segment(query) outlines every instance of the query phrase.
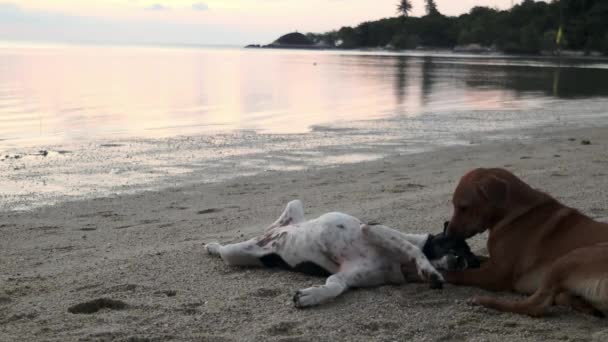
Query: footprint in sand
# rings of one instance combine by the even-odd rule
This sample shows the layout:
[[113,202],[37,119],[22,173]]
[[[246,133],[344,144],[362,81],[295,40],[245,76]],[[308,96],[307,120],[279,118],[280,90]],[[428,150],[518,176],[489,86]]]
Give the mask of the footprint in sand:
[[278,296],[282,291],[278,289],[260,288],[259,288],[254,291],[251,294],[256,297],[261,297],[265,298],[274,297]]
[[42,231],[46,232],[49,231],[53,231],[61,229],[61,227],[57,226],[38,226],[40,227],[35,227],[29,228],[29,230],[34,231]]
[[554,172],[549,175],[552,177],[566,177],[569,175],[557,172]]
[[160,291],[154,292],[155,295],[163,295],[167,297],[174,297],[177,295],[177,291],[175,290],[164,290]]
[[124,302],[119,300],[115,300],[106,298],[100,298],[77,304],[72,306],[68,308],[68,312],[75,314],[92,314],[97,312],[103,309],[120,310],[126,309],[129,306]]
[[280,322],[276,324],[271,325],[269,328],[265,329],[266,333],[271,336],[284,336],[295,335],[299,334],[297,331],[298,322],[288,321],[283,321],[285,322]]
[[182,307],[176,310],[188,316],[196,315],[199,311],[198,308],[204,305],[203,303],[199,302],[193,302],[191,303],[187,303],[180,306]]
[[208,208],[210,209],[206,209],[198,211],[197,214],[201,215],[205,215],[215,213],[222,211],[222,209],[218,208]]
[[172,206],[167,207],[167,209],[180,210],[186,210],[190,208],[186,206],[170,205]]

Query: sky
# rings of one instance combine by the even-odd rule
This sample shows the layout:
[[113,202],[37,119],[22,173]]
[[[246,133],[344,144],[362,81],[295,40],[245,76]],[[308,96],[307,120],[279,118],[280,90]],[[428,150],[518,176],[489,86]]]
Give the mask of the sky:
[[[397,0],[0,0],[0,40],[107,43],[240,45],[252,43],[270,43],[283,34],[294,31],[305,32],[324,32],[344,26],[352,26],[362,22],[396,15]],[[436,0],[439,11],[447,15],[457,15],[468,11],[474,6],[486,6],[504,9],[522,0]],[[413,15],[424,15],[424,0],[413,0]]]

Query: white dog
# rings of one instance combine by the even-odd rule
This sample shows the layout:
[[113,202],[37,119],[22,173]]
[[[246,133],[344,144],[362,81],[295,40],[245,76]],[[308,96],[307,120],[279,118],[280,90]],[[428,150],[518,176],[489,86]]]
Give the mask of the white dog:
[[[205,247],[209,254],[220,256],[227,264],[235,266],[256,266],[279,267],[307,273],[330,275],[324,285],[298,290],[293,299],[296,307],[302,308],[322,304],[338,296],[351,287],[368,287],[386,284],[402,284],[417,274],[419,278],[430,282],[432,288],[441,288],[444,280],[442,276],[428,260],[423,250],[428,251],[436,266],[447,269],[454,252],[464,244],[469,254],[468,245],[463,241],[447,241],[445,237],[440,238],[444,243],[437,244],[431,241],[441,241],[430,234],[405,234],[381,225],[370,226],[351,216],[337,212],[325,214],[313,220],[305,220],[302,202],[296,199],[288,204],[281,216],[268,228],[263,235],[244,242],[222,246],[218,243],[209,243]],[[458,248],[446,246],[445,242]]]

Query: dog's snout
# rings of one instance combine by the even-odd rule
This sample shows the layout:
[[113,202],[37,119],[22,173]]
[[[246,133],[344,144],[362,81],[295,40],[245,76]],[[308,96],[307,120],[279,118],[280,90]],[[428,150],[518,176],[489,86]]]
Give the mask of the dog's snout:
[[452,221],[451,220],[445,229],[445,236],[449,238],[456,239],[461,239],[469,237],[463,232],[464,228],[464,227]]

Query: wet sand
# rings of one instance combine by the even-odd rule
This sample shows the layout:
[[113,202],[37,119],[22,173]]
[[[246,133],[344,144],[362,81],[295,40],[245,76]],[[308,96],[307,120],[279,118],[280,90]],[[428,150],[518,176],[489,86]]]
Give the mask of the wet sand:
[[[449,198],[461,174],[477,166],[507,167],[534,186],[549,192],[565,203],[599,219],[608,220],[608,128],[599,127],[586,129],[551,131],[537,129],[526,132],[528,139],[503,141],[479,138],[476,145],[448,147],[433,151],[313,171],[268,172],[215,184],[201,184],[193,181],[191,185],[122,196],[70,202],[23,212],[2,212],[0,220],[0,341],[61,341],[86,340],[149,341],[446,341],[607,341],[608,333],[606,321],[554,307],[549,316],[540,320],[467,306],[466,299],[486,291],[448,285],[442,291],[431,290],[423,283],[351,291],[325,306],[304,310],[294,309],[290,298],[297,289],[323,283],[324,279],[276,270],[231,268],[205,254],[203,244],[210,241],[233,242],[254,236],[277,217],[288,201],[299,197],[305,204],[308,217],[339,209],[367,221],[377,221],[407,232],[438,232],[450,214]],[[473,249],[483,253],[484,236],[472,239]],[[590,140],[590,145],[580,144],[583,139]]]

